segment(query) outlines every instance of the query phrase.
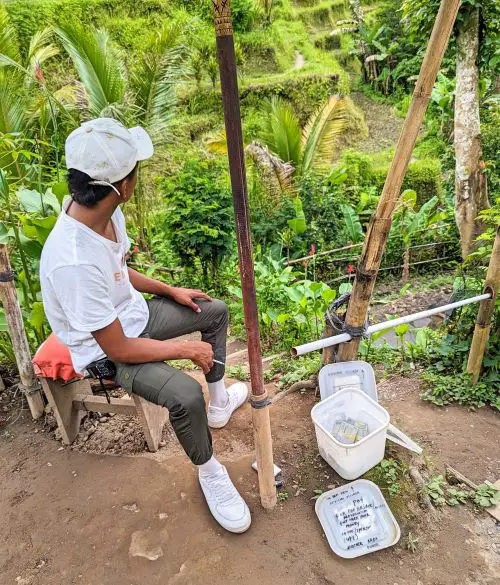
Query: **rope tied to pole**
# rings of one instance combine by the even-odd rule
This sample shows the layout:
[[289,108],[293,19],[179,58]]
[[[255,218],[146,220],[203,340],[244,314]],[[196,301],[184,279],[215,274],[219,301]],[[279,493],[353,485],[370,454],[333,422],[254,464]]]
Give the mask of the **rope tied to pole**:
[[366,331],[369,325],[368,319],[366,319],[365,324],[359,327],[350,325],[345,322],[345,315],[341,317],[337,314],[338,309],[349,302],[351,295],[350,291],[342,295],[327,308],[325,315],[335,334],[347,333],[352,339],[357,338],[366,337]]
[[0,273],[0,282],[10,282],[14,280],[16,276],[16,274],[14,270],[8,270],[8,271]]
[[19,382],[17,385],[18,389],[26,396],[31,396],[37,393],[41,390],[41,385],[38,379],[36,379],[30,387],[26,386],[21,383],[23,382]]

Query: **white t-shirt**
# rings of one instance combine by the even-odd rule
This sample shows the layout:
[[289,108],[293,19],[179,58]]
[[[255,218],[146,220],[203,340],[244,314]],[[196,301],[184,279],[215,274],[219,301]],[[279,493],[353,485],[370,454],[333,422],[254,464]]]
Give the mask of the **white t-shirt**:
[[70,199],[65,204],[56,224],[45,244],[41,257],[40,274],[43,301],[46,315],[53,331],[59,340],[69,348],[75,370],[81,373],[91,362],[106,357],[91,333],[105,327],[118,318],[127,337],[138,337],[144,330],[148,321],[149,313],[146,301],[130,282],[125,257],[130,245],[126,232],[125,219],[119,206],[112,217],[118,243],[103,237],[85,225],[66,214]]

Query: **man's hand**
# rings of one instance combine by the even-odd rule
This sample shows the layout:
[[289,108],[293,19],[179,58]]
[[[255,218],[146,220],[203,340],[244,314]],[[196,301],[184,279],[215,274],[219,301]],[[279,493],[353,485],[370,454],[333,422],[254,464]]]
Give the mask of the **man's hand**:
[[201,341],[191,341],[186,343],[187,358],[200,367],[203,371],[206,374],[213,368],[213,350],[211,344]]
[[179,304],[184,305],[189,307],[196,312],[201,312],[200,308],[194,301],[194,299],[203,299],[209,301],[213,300],[208,295],[197,289],[193,289],[173,287],[169,287],[167,293],[170,298]]

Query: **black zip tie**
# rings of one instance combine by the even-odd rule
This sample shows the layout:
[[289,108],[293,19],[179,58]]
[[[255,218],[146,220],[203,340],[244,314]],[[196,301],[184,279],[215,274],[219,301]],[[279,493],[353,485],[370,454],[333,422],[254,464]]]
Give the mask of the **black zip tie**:
[[266,399],[262,401],[263,400],[258,401],[253,399],[250,399],[250,403],[252,407],[253,408],[257,409],[261,409],[266,407],[271,404],[271,400],[267,396]]
[[16,275],[15,271],[11,270],[6,272],[0,273],[0,282],[10,282],[14,280]]

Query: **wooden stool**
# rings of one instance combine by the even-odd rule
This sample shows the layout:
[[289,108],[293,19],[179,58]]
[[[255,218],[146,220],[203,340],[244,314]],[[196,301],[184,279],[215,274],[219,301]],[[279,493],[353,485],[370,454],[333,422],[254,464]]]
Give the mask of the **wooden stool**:
[[[157,452],[164,425],[168,417],[168,409],[147,401],[136,395],[108,399],[104,396],[94,395],[88,379],[78,379],[79,375],[74,371],[69,351],[52,333],[39,349],[33,359],[34,368],[49,403],[52,408],[64,443],[68,445],[72,443],[78,434],[81,421],[86,412],[112,413],[138,417],[143,429],[148,447],[151,452]],[[63,380],[75,380],[68,383]]]
[[135,395],[118,398],[110,397],[109,402],[105,396],[94,395],[89,380],[79,380],[66,384],[58,380],[40,377],[40,381],[44,392],[53,411],[64,443],[68,445],[72,443],[78,434],[81,421],[86,412],[112,413],[138,417],[144,432],[148,447],[151,452],[157,452],[159,445],[164,425],[168,417],[168,409],[147,401],[141,397]]

